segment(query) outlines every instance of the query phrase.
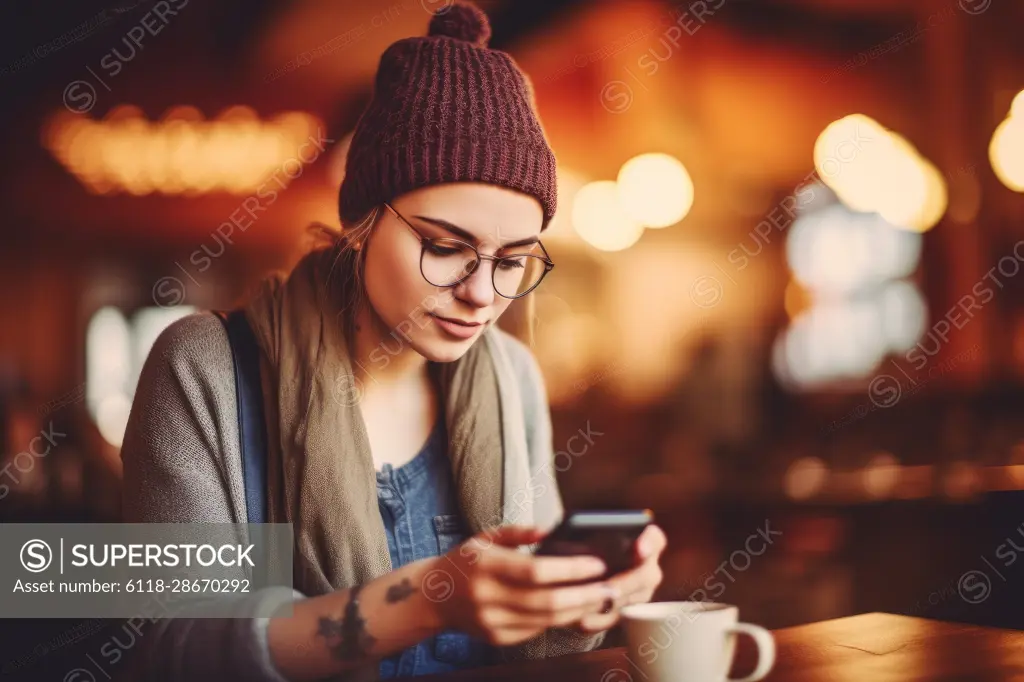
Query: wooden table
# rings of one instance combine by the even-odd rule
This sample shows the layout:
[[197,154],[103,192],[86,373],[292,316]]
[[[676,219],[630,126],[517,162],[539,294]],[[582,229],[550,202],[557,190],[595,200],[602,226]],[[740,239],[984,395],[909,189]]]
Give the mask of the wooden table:
[[[770,682],[866,682],[953,681],[990,682],[1024,678],[1024,631],[996,629],[880,613],[870,613],[773,631],[777,646],[776,665],[766,680]],[[626,650],[620,647],[538,661],[530,661],[447,674],[404,678],[418,682],[465,682],[472,680],[519,682],[645,682],[644,674],[628,659]],[[743,676],[753,669],[755,652],[747,637],[741,637],[733,677]]]

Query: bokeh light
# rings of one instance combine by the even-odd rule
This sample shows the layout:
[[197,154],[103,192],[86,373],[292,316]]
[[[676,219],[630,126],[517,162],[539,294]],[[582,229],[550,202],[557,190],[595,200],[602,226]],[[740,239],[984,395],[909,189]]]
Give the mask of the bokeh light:
[[818,457],[804,457],[793,462],[789,467],[784,478],[784,488],[787,496],[795,500],[805,500],[823,491],[829,473],[827,465]]
[[1011,104],[1010,112],[1010,116],[1016,118],[1024,118],[1024,89],[1022,89],[1014,98]]
[[880,499],[891,496],[899,483],[900,467],[898,460],[889,452],[879,452],[872,456],[862,473],[862,482],[865,493],[871,498]]
[[893,226],[919,232],[930,230],[944,215],[948,202],[948,194],[943,177],[931,163],[920,155],[910,142],[863,114],[852,114],[830,124],[819,136],[814,147],[815,168],[823,182],[830,187],[848,208],[861,212],[877,212]]
[[799,217],[792,225],[787,236],[786,253],[788,262],[798,281],[806,287],[827,295],[840,295],[877,286],[888,280],[907,276],[916,270],[921,256],[922,240],[919,234],[897,229],[876,214],[853,213],[840,204],[834,204],[824,209]]
[[1016,192],[1024,192],[1024,116],[1013,116],[1002,121],[993,134],[989,148],[989,155],[993,170],[1001,182],[1007,187]]
[[322,123],[315,117],[302,112],[286,112],[267,122],[260,121],[255,111],[246,106],[230,106],[212,120],[205,120],[198,110],[187,105],[169,108],[160,121],[148,121],[137,106],[121,105],[113,108],[101,122],[62,112],[51,117],[43,127],[41,141],[51,154],[91,192],[101,194],[119,191],[141,196],[154,192],[191,195],[217,191],[241,194],[254,192],[275,172],[284,184],[291,178],[281,171],[284,162],[294,159],[299,165],[317,159],[319,149],[305,150],[302,159],[298,153],[303,144],[312,144]]
[[795,279],[786,292],[786,308],[793,322],[778,338],[772,356],[773,373],[787,386],[797,389],[864,377],[874,371],[889,352],[907,352],[921,338],[927,324],[927,307],[923,296],[915,283],[905,279],[917,269],[921,257],[922,237],[919,233],[894,228],[877,213],[857,213],[838,202],[796,219],[787,236],[786,256]]
[[620,201],[615,181],[598,181],[589,183],[580,189],[574,197],[572,209],[572,221],[574,229],[587,243],[602,251],[619,251],[635,244],[643,234],[644,228],[642,224],[626,214]]
[[663,228],[679,222],[687,215],[692,206],[694,198],[694,187],[691,177],[682,163],[674,157],[661,153],[645,153],[637,156],[624,163],[618,174],[617,185],[620,200],[627,215],[647,228]]
[[560,163],[557,168],[558,204],[557,210],[544,233],[544,243],[561,243],[578,245],[582,243],[580,236],[572,227],[572,221],[573,207],[578,191],[587,184],[588,180],[583,174],[577,172],[564,163]]

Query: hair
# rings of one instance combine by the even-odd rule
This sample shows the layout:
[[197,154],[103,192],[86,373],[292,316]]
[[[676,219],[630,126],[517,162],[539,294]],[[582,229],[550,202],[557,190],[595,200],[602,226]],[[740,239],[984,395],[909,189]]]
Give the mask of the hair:
[[382,206],[377,206],[353,223],[347,224],[343,221],[340,229],[316,221],[307,227],[313,238],[314,244],[311,251],[320,251],[328,268],[327,284],[330,288],[330,294],[340,310],[345,334],[350,344],[355,327],[355,317],[360,307],[366,300],[364,269],[367,240],[382,214]]

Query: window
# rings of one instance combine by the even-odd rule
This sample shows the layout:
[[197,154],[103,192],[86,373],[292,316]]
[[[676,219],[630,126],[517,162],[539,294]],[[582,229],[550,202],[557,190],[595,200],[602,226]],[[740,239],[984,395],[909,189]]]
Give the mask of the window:
[[193,306],[151,307],[138,310],[129,321],[120,310],[112,306],[106,306],[96,311],[88,324],[86,335],[86,405],[89,413],[104,439],[116,447],[121,446],[132,402],[143,364],[158,335],[175,321],[195,311]]

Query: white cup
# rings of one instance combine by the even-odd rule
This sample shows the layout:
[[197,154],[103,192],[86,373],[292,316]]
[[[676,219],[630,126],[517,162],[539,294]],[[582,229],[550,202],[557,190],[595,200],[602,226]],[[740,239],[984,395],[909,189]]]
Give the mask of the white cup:
[[[627,642],[627,656],[645,677],[643,682],[722,682],[729,679],[738,682],[754,682],[765,677],[775,662],[775,645],[771,633],[760,626],[738,622],[738,610],[736,606],[713,602],[674,601],[627,605],[621,611]],[[758,648],[758,664],[751,674],[742,678],[728,678],[735,651],[736,635],[741,633],[752,636]]]

